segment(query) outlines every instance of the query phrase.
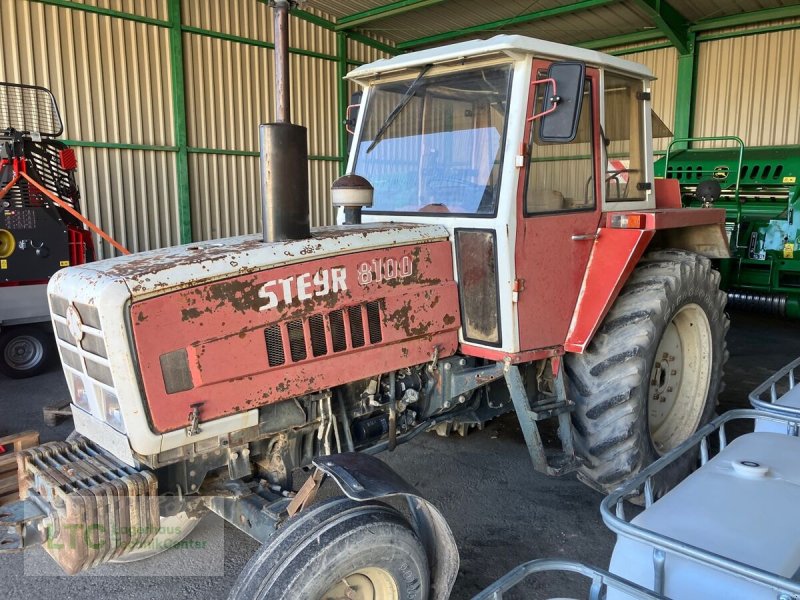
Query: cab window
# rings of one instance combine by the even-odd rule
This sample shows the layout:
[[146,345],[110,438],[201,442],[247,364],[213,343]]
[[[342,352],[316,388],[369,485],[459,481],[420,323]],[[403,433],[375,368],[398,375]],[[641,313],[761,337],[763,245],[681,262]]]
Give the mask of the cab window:
[[[592,90],[593,80],[587,77],[584,87],[584,95],[580,113],[577,134],[574,140],[568,143],[548,143],[540,141],[538,122],[533,122],[529,144],[529,167],[526,180],[525,215],[595,209],[594,178],[594,146],[592,142],[593,121]],[[534,113],[541,112],[544,100],[544,84],[537,85]],[[547,78],[547,72],[543,70],[538,72],[538,79]]]
[[646,199],[646,192],[639,184],[645,180],[643,136],[643,110],[640,98],[643,91],[643,81],[611,73],[605,75],[605,92],[604,96],[605,120],[603,131],[606,148],[607,160],[605,178],[606,202],[615,202],[641,201]]

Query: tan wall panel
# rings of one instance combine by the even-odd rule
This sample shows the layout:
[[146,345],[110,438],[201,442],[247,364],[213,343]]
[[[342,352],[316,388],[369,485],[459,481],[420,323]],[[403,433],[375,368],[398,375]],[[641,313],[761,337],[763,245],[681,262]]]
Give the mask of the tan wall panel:
[[257,232],[261,229],[260,214],[259,161],[257,157],[243,156],[230,156],[206,154],[194,154],[189,156],[189,166],[193,221],[193,238],[197,240],[208,240]]
[[348,55],[348,59],[364,63],[368,63],[383,58],[389,57],[389,55],[375,48],[351,39],[348,39],[347,51]]
[[156,19],[164,20],[168,20],[168,7],[167,0],[72,0],[77,4],[82,4],[94,6]]
[[[248,151],[258,151],[258,124],[271,121],[274,117],[273,68],[274,52],[270,49],[252,46],[191,34],[185,34],[185,49],[188,144],[193,147]],[[332,156],[337,154],[336,91],[336,65],[333,61],[291,54],[290,63],[292,100],[291,105],[292,121],[307,127],[309,151],[312,155]]]
[[[190,180],[193,220],[193,235],[195,240],[208,240],[259,232],[261,228],[260,185],[259,161],[258,157],[209,154],[192,154],[190,158]],[[330,201],[330,185],[338,174],[338,163],[334,161],[310,161],[309,166],[310,183],[309,188],[311,225],[315,226],[331,224],[333,220],[333,210]]]
[[696,136],[737,135],[748,145],[771,145],[800,144],[800,112],[797,108],[798,102],[797,72],[800,67],[800,30],[796,29],[706,42],[699,46],[694,132]]
[[[132,252],[179,244],[175,163],[174,152],[164,152],[76,148],[79,163],[77,178],[82,197],[82,212]],[[96,237],[99,258],[115,255],[106,244],[99,245]]]
[[52,90],[61,109],[66,138],[106,142],[165,146],[174,145],[169,58],[168,31],[163,28],[85,12],[18,0],[3,1],[3,33],[0,37],[0,80],[42,85]]
[[[185,25],[266,42],[273,42],[273,24],[272,13],[266,2],[251,0],[182,0],[182,18]],[[325,54],[336,55],[336,36],[334,32],[317,26],[303,19],[290,16],[290,46]]]

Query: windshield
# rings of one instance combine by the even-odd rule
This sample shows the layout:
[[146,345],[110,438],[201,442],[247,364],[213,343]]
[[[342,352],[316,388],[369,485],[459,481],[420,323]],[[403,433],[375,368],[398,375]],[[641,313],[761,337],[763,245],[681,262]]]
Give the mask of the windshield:
[[500,180],[501,164],[512,70],[510,65],[499,65],[428,77],[423,70],[407,80],[376,85],[370,92],[365,121],[359,143],[354,172],[368,179],[375,189],[372,213],[452,213],[464,215],[495,215]]

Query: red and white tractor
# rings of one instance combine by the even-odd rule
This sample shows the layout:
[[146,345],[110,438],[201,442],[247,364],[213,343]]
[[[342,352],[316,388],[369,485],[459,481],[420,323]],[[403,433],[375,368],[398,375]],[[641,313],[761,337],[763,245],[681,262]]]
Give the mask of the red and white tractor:
[[[653,178],[649,70],[638,64],[604,54],[519,36],[501,36],[393,57],[354,69],[348,77],[364,88],[347,175],[334,186],[334,203],[345,208],[347,224],[309,230],[305,129],[289,123],[284,39],[277,42],[279,123],[261,126],[265,239],[254,235],[147,252],[62,270],[49,283],[50,305],[78,434],[68,443],[48,443],[20,454],[23,506],[5,519],[11,547],[51,540],[47,549],[68,573],[140,551],[149,539],[102,537],[76,547],[61,543],[66,523],[104,521],[102,532],[112,532],[111,513],[144,530],[193,507],[193,497],[263,543],[231,592],[238,598],[328,598],[447,598],[457,571],[459,555],[442,514],[372,455],[440,426],[462,428],[515,409],[536,469],[555,475],[577,469],[582,480],[601,491],[614,487],[684,441],[713,415],[726,355],[725,297],[709,259],[728,256],[723,210],[681,208],[677,183]],[[309,503],[323,477],[333,478],[347,497]],[[561,451],[545,452],[539,430],[544,421],[557,422]],[[656,495],[681,477],[691,465],[684,460],[655,482]],[[379,501],[394,495],[408,498],[409,516]],[[157,496],[181,499],[158,507]],[[628,166],[608,168],[610,158]]]

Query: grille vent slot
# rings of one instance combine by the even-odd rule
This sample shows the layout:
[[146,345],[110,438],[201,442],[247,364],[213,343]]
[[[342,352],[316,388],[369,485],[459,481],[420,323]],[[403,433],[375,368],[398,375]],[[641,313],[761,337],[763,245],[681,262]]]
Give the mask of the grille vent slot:
[[303,322],[300,320],[296,320],[288,322],[287,329],[289,340],[291,357],[293,362],[297,362],[303,360],[307,357],[305,342],[305,337],[303,329]]
[[361,306],[352,306],[347,308],[349,318],[352,344],[354,348],[359,348],[365,346],[364,331],[364,325],[362,315]]
[[327,353],[327,344],[325,334],[325,324],[323,315],[316,314],[309,317],[309,326],[311,338],[312,353],[314,357],[323,356]]
[[381,301],[373,301],[366,303],[367,318],[370,344],[375,344],[382,341],[381,316]]
[[282,340],[282,335],[280,325],[276,324],[268,326],[265,330],[265,337],[267,349],[268,361],[270,366],[278,366],[285,363],[285,359]]
[[336,352],[340,352],[346,350],[347,346],[343,310],[336,310],[329,314],[329,319],[331,328],[333,351]]
[[269,367],[284,365],[287,361],[286,350],[288,348],[290,362],[299,362],[312,357],[319,357],[379,343],[383,340],[382,327],[383,299],[335,310],[325,314],[310,315],[306,320],[298,319],[269,325],[264,330]]

